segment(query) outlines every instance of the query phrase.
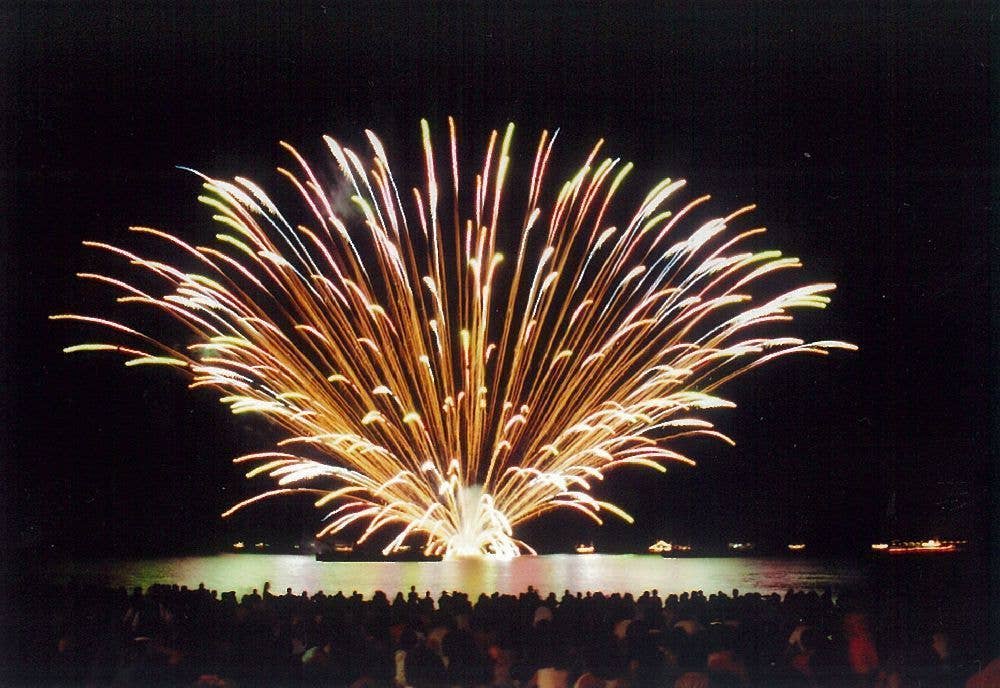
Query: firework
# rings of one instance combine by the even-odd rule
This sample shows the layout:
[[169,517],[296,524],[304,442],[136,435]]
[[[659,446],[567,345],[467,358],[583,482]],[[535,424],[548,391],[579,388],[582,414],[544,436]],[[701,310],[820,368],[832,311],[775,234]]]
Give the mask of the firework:
[[129,343],[91,343],[68,347],[67,352],[107,350],[125,355],[125,366],[162,365],[186,371],[192,388],[211,387],[234,413],[263,415],[288,433],[273,450],[237,457],[249,477],[270,476],[274,487],[236,505],[224,515],[273,495],[311,493],[325,514],[320,538],[361,525],[361,541],[388,527],[393,535],[386,552],[418,537],[428,554],[513,556],[533,550],[514,536],[515,526],[557,508],[575,509],[600,524],[607,513],[631,520],[619,507],[594,497],[592,487],[618,466],[639,465],[662,471],[669,462],[694,463],[676,448],[678,438],[700,435],[731,441],[697,413],[734,404],[715,394],[728,380],[783,355],[855,348],[851,344],[760,334],[790,320],[793,309],[826,307],[833,284],[812,284],[754,301],[749,291],[774,273],[801,266],[798,259],[743,247],[764,228],[729,229],[743,220],[750,206],[683,231],[707,196],[674,203],[685,182],[666,179],[651,188],[635,212],[620,216],[613,201],[633,165],[599,157],[599,141],[576,174],[558,188],[546,188],[546,173],[556,137],[541,133],[525,196],[505,198],[513,125],[489,138],[481,171],[461,177],[455,122],[449,119],[448,151],[434,151],[428,123],[422,122],[424,181],[408,195],[400,192],[381,141],[366,131],[370,152],[366,157],[325,137],[337,172],[324,180],[285,142],[295,170],[278,169],[301,197],[301,218],[288,217],[256,184],[239,176],[230,182],[201,175],[204,192],[198,199],[212,210],[219,230],[212,245],[193,245],[158,229],[132,227],[179,255],[175,266],[100,242],[84,243],[111,253],[147,274],[140,283],[88,272],[79,276],[118,289],[118,302],[160,311],[185,325],[189,343],[179,349],[114,320],[78,315],[51,316],[97,324]]

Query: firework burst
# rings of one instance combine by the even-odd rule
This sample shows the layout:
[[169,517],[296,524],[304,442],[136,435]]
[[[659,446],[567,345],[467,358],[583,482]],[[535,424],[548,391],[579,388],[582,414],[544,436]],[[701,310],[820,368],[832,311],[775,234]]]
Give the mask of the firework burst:
[[455,125],[450,118],[447,154],[434,151],[428,124],[423,121],[424,183],[409,194],[399,192],[383,144],[369,131],[367,157],[325,138],[337,170],[336,190],[346,190],[350,200],[340,204],[300,154],[285,142],[295,170],[278,169],[302,198],[303,218],[293,221],[254,183],[241,177],[228,181],[203,176],[202,202],[212,210],[219,229],[214,245],[196,246],[154,228],[132,227],[176,252],[184,269],[100,242],[84,243],[114,254],[147,275],[139,284],[100,274],[80,274],[119,290],[118,302],[159,310],[187,327],[187,347],[175,348],[114,320],[78,315],[51,316],[97,324],[130,342],[80,344],[65,352],[108,350],[125,355],[127,365],[175,366],[190,375],[190,387],[216,389],[233,413],[263,415],[288,434],[273,450],[237,457],[249,477],[270,476],[275,487],[236,505],[225,514],[276,494],[311,493],[325,514],[321,538],[361,523],[363,540],[388,527],[394,534],[386,552],[417,536],[429,554],[513,556],[532,549],[514,537],[515,526],[555,508],[575,509],[599,523],[607,512],[631,521],[621,509],[592,495],[592,487],[614,468],[639,464],[662,472],[669,461],[692,462],[675,448],[678,438],[706,434],[731,442],[696,412],[733,405],[715,392],[732,378],[783,355],[855,348],[848,343],[759,334],[791,319],[793,308],[824,308],[834,284],[811,284],[756,301],[749,294],[765,277],[801,265],[796,258],[743,248],[763,228],[732,230],[751,207],[683,230],[706,196],[675,203],[684,182],[665,179],[650,190],[635,212],[612,224],[613,199],[633,166],[601,157],[598,142],[575,175],[555,190],[544,184],[555,137],[543,131],[536,150],[521,218],[503,198],[514,126],[489,137],[482,169],[468,178],[460,176]]

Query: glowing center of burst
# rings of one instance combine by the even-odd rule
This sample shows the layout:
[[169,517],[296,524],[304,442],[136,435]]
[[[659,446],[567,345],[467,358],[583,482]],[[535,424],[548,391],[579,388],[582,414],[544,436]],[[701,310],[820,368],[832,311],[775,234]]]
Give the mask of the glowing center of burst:
[[505,515],[495,508],[492,497],[484,493],[481,485],[460,486],[456,487],[455,502],[457,519],[454,533],[447,541],[445,556],[451,558],[486,556],[508,558],[518,556],[520,548],[512,537],[509,522]]

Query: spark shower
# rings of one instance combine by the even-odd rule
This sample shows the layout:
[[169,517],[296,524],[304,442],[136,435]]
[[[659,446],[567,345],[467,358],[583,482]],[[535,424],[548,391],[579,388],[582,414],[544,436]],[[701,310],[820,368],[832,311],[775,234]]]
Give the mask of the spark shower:
[[184,326],[185,345],[174,346],[112,318],[70,314],[50,317],[87,323],[113,335],[112,340],[69,346],[65,352],[112,351],[125,356],[125,366],[158,365],[183,370],[192,388],[211,387],[234,414],[254,413],[280,426],[286,435],[275,448],[235,458],[251,478],[271,479],[270,488],[233,506],[224,516],[267,497],[310,493],[323,514],[322,538],[354,527],[360,541],[389,528],[388,552],[415,538],[428,554],[513,557],[533,549],[513,534],[517,525],[554,509],[575,509],[600,524],[606,513],[631,521],[625,511],[592,495],[592,487],[618,466],[639,465],[663,472],[669,462],[694,463],[677,449],[678,438],[701,435],[732,442],[699,413],[733,404],[716,393],[733,378],[783,355],[856,348],[834,339],[810,342],[775,332],[791,321],[793,308],[824,308],[835,285],[823,282],[754,298],[776,274],[802,265],[777,251],[745,248],[764,228],[747,226],[748,206],[709,221],[694,222],[709,196],[682,199],[685,181],[665,179],[651,188],[634,212],[618,211],[614,198],[624,186],[633,164],[599,156],[602,142],[594,146],[577,172],[559,187],[545,182],[556,135],[540,134],[526,188],[506,193],[514,126],[489,137],[481,170],[462,172],[455,122],[449,118],[445,150],[435,150],[428,122],[421,121],[424,164],[419,185],[408,192],[398,187],[384,146],[367,130],[368,153],[358,153],[324,136],[333,164],[314,170],[290,144],[282,143],[294,165],[279,170],[301,200],[293,215],[281,210],[257,184],[240,176],[228,182],[203,175],[201,202],[211,210],[217,228],[212,245],[197,245],[155,228],[130,229],[174,257],[168,263],[95,240],[84,244],[110,253],[137,281],[105,274],[80,273],[113,289],[122,308],[149,308]]

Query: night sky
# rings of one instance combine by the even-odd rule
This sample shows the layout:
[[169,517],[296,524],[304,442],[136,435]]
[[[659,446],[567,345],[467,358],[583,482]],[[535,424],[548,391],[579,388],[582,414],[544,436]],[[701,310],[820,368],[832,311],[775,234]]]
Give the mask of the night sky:
[[[229,459],[268,447],[279,436],[256,418],[230,415],[209,391],[188,392],[182,376],[163,370],[124,369],[114,356],[63,356],[61,348],[94,338],[86,328],[46,320],[49,313],[112,313],[112,293],[76,280],[74,272],[106,269],[113,261],[80,245],[85,238],[127,245],[127,225],[156,226],[196,242],[216,233],[207,210],[197,203],[198,182],[175,165],[191,166],[220,177],[244,175],[273,190],[283,184],[274,167],[289,164],[277,141],[291,141],[316,162],[322,159],[321,134],[361,147],[365,127],[377,131],[396,160],[419,160],[419,119],[426,116],[439,137],[453,114],[469,147],[484,145],[490,130],[516,121],[515,159],[528,167],[541,129],[561,128],[550,184],[573,173],[597,138],[607,138],[605,152],[637,163],[622,205],[635,205],[661,177],[687,178],[691,195],[711,192],[718,215],[754,201],[754,220],[770,229],[757,246],[779,248],[806,264],[787,284],[832,280],[839,285],[830,309],[803,313],[793,330],[805,338],[837,338],[857,343],[861,351],[822,358],[790,358],[756,372],[725,390],[740,406],[710,417],[738,446],[707,442],[687,447],[699,461],[698,468],[672,467],[668,475],[626,470],[609,478],[599,492],[632,512],[638,523],[594,529],[581,517],[562,514],[534,524],[521,533],[544,547],[563,548],[581,538],[640,547],[660,537],[694,541],[803,539],[821,549],[868,544],[894,523],[897,536],[982,538],[987,523],[990,431],[989,262],[989,21],[986,3],[662,3],[527,3],[481,9],[477,3],[325,3],[295,7],[199,3],[4,3],[0,9],[0,119],[2,324],[2,517],[7,545],[105,552],[190,551],[254,537],[298,536],[316,530],[319,514],[294,499],[248,510],[230,522],[218,518],[223,509],[256,491]],[[411,185],[421,180],[416,168],[402,175]]]

